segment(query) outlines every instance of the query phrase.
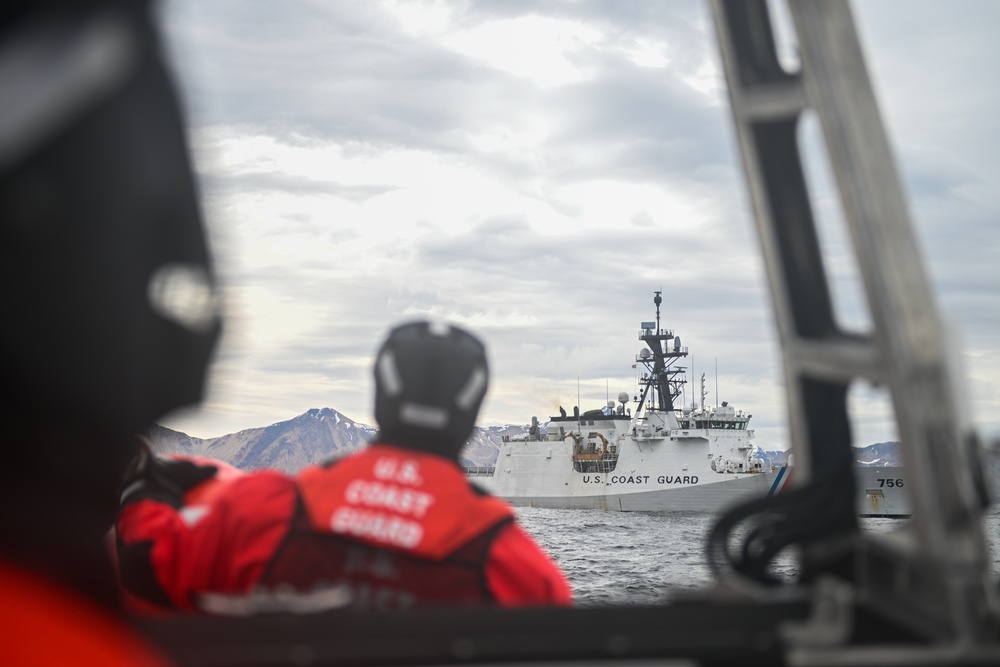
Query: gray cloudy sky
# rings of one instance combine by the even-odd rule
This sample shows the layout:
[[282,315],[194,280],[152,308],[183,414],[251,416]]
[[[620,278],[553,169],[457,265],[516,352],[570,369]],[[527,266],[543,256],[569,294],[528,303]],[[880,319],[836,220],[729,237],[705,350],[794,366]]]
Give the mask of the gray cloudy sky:
[[[212,374],[208,399],[200,410],[172,415],[164,425],[207,438],[290,418],[312,407],[332,407],[358,421],[373,423],[369,365],[390,325],[428,315],[464,325],[486,339],[494,378],[480,423],[521,423],[576,405],[578,388],[585,410],[634,388],[638,322],[652,318],[652,290],[664,289],[664,325],[674,328],[694,355],[687,365],[707,374],[708,401],[714,404],[717,358],[719,397],[751,412],[761,447],[787,449],[784,398],[772,319],[707,7],[699,2],[406,2],[299,2],[165,0],[162,20],[191,122],[191,138],[224,289],[229,326]],[[961,327],[973,415],[987,433],[1000,434],[1000,89],[1000,4],[987,0],[949,5],[898,0],[854,4],[856,17],[942,311]],[[893,437],[885,399],[861,386],[853,395],[860,445]],[[847,325],[864,324],[841,238],[831,232],[829,260]],[[826,181],[819,179],[814,194],[821,216],[836,208]]]

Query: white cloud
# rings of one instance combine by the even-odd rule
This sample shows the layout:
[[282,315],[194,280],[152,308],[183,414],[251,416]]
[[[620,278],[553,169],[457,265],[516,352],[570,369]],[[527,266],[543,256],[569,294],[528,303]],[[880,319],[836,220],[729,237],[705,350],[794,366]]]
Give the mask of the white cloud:
[[441,1],[425,2],[417,2],[402,0],[388,0],[380,3],[386,14],[396,19],[402,30],[410,35],[418,37],[435,37],[446,32],[451,25],[453,13],[450,3]]
[[666,42],[654,42],[644,38],[635,38],[631,44],[625,47],[625,51],[630,61],[642,67],[659,68],[663,68],[667,66],[669,62],[665,52],[667,48]]
[[492,21],[443,37],[442,42],[449,47],[468,56],[485,61],[497,69],[515,76],[527,78],[542,86],[557,86],[578,82],[589,77],[588,67],[578,58],[581,51],[591,51],[603,36],[596,28],[576,22],[529,14],[518,18]]
[[727,102],[724,77],[714,61],[706,61],[692,73],[682,79],[693,89],[711,98],[714,106],[719,106]]

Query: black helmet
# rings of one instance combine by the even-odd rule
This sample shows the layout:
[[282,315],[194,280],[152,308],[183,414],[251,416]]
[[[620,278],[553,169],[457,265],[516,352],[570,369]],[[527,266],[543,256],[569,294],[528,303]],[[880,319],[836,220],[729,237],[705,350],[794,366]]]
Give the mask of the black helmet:
[[5,324],[0,335],[0,366],[8,398],[4,409],[26,421],[60,422],[125,433],[144,428],[168,411],[200,400],[205,370],[220,327],[213,278],[178,102],[160,55],[149,6],[142,2],[46,3],[37,11],[28,3],[1,24],[0,91],[5,110],[0,116],[0,266]]
[[400,326],[392,330],[378,353],[374,369],[375,381],[375,417],[380,429],[379,440],[394,445],[431,452],[455,459],[471,433],[488,385],[488,367],[484,345],[473,335],[455,326],[436,322],[421,321]]

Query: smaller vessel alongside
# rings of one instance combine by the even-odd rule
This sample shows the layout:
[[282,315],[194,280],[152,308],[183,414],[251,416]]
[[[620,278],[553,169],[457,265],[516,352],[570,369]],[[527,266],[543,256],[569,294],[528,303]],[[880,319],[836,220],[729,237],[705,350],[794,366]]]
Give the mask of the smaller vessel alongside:
[[858,498],[857,503],[859,516],[872,517],[899,518],[909,517],[912,513],[911,504],[905,488],[904,468],[900,466],[875,467],[855,466],[854,475]]

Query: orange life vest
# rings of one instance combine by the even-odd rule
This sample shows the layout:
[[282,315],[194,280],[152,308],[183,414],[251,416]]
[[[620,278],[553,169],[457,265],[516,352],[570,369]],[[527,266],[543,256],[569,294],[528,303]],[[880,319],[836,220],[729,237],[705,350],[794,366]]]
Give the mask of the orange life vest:
[[268,567],[261,583],[270,588],[288,584],[302,593],[339,585],[350,591],[356,607],[386,610],[438,604],[482,604],[494,601],[486,583],[485,567],[494,536],[514,519],[511,508],[501,500],[475,492],[454,462],[432,455],[375,444],[364,451],[327,467],[309,468],[297,478],[300,502],[290,532]]

